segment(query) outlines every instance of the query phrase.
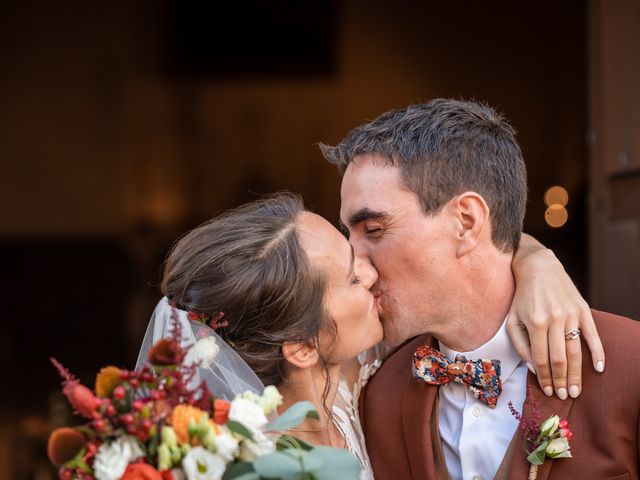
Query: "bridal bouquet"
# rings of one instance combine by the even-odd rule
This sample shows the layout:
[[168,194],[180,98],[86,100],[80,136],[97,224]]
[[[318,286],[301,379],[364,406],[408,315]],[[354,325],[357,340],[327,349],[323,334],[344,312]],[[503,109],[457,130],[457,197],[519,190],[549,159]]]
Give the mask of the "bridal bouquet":
[[[291,428],[308,418],[319,418],[311,402],[297,403],[270,423],[266,417],[281,403],[282,398],[275,387],[267,387],[261,395],[248,391],[231,401],[216,398],[204,382],[196,384],[198,364],[185,361],[188,351],[195,346],[180,346],[181,331],[179,321],[174,321],[170,338],[159,340],[149,352],[147,365],[138,371],[129,371],[110,366],[104,368],[97,374],[94,392],[83,385],[58,362],[51,359],[63,378],[63,391],[76,413],[88,420],[83,426],[59,428],[51,434],[48,444],[48,455],[52,463],[59,467],[59,477],[64,480],[200,480],[317,479],[359,479],[360,463],[345,450],[309,445],[291,436],[277,433]],[[215,353],[215,340],[209,338],[195,344],[198,355],[212,357]]]

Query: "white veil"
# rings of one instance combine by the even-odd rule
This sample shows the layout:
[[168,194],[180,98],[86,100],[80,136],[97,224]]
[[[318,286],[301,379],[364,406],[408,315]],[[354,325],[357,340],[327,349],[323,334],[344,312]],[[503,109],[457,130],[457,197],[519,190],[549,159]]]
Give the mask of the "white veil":
[[188,351],[185,363],[191,364],[202,359],[202,352],[198,353],[199,345],[204,346],[210,356],[216,354],[212,360],[201,363],[197,376],[193,381],[193,387],[205,380],[212,394],[217,398],[232,400],[238,394],[248,390],[260,395],[264,389],[264,385],[244,360],[218,335],[209,327],[200,322],[189,320],[186,312],[173,307],[169,304],[167,297],[163,297],[157,304],[149,323],[138,357],[135,369],[140,369],[147,361],[147,357],[152,345],[162,338],[167,338],[171,336],[171,319],[174,315],[180,323],[182,335],[181,346],[195,345]]

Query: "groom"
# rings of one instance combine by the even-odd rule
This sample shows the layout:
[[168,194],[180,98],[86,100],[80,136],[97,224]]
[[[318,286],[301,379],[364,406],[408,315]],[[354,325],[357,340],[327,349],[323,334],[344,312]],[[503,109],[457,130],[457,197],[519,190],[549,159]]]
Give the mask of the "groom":
[[[575,435],[570,443],[572,458],[547,459],[538,471],[537,479],[569,479],[639,478],[640,380],[640,323],[601,312],[592,312],[607,354],[607,370],[599,375],[583,364],[583,395],[562,401],[545,395],[512,346],[504,326],[515,288],[510,262],[519,241],[526,204],[526,169],[512,127],[491,108],[472,102],[439,99],[387,113],[351,132],[338,147],[323,147],[324,156],[343,171],[341,219],[348,229],[356,254],[369,259],[379,271],[379,279],[373,290],[378,298],[387,342],[401,346],[370,381],[360,409],[369,453],[376,479],[458,479],[527,478],[528,471],[523,434],[509,408],[509,403],[529,420],[535,420],[534,402],[539,405],[538,422],[554,414],[566,419]],[[490,388],[471,388],[452,380],[453,374],[475,359],[486,359],[474,380]],[[445,374],[437,378],[429,367],[443,361]],[[582,341],[575,332],[566,332],[566,343]],[[431,348],[439,349],[448,360]]]

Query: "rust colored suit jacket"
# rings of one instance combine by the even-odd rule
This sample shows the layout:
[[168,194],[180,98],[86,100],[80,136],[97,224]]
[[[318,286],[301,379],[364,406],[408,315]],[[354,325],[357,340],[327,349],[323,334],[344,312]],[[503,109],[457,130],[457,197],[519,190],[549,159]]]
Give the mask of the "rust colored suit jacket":
[[[602,312],[592,311],[606,354],[606,366],[604,374],[593,371],[587,346],[583,343],[583,391],[577,399],[562,400],[544,395],[532,373],[528,374],[527,387],[533,394],[540,407],[542,420],[553,414],[568,420],[575,437],[571,441],[572,458],[547,459],[538,471],[538,479],[622,480],[639,478],[640,382],[640,322]],[[407,343],[386,360],[378,372],[371,378],[361,399],[360,412],[371,462],[376,480],[433,479],[447,479],[448,475],[439,436],[437,407],[438,387],[413,380],[411,369],[411,356],[419,344],[437,343],[430,335],[423,335]],[[527,479],[529,468],[525,452],[522,431],[518,428],[495,479]],[[525,416],[531,407],[525,402]],[[502,403],[510,400],[501,398]]]

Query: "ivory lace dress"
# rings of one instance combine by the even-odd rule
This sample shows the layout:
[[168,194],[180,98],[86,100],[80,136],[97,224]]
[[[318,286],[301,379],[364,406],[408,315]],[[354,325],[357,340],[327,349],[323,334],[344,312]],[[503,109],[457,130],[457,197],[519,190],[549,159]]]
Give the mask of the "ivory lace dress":
[[373,473],[368,455],[363,431],[359,415],[359,400],[362,389],[380,366],[383,360],[391,349],[383,344],[379,344],[358,356],[360,367],[359,374],[355,384],[350,386],[345,378],[341,377],[332,412],[337,426],[345,438],[347,449],[358,458],[362,466],[361,480],[374,480]]

